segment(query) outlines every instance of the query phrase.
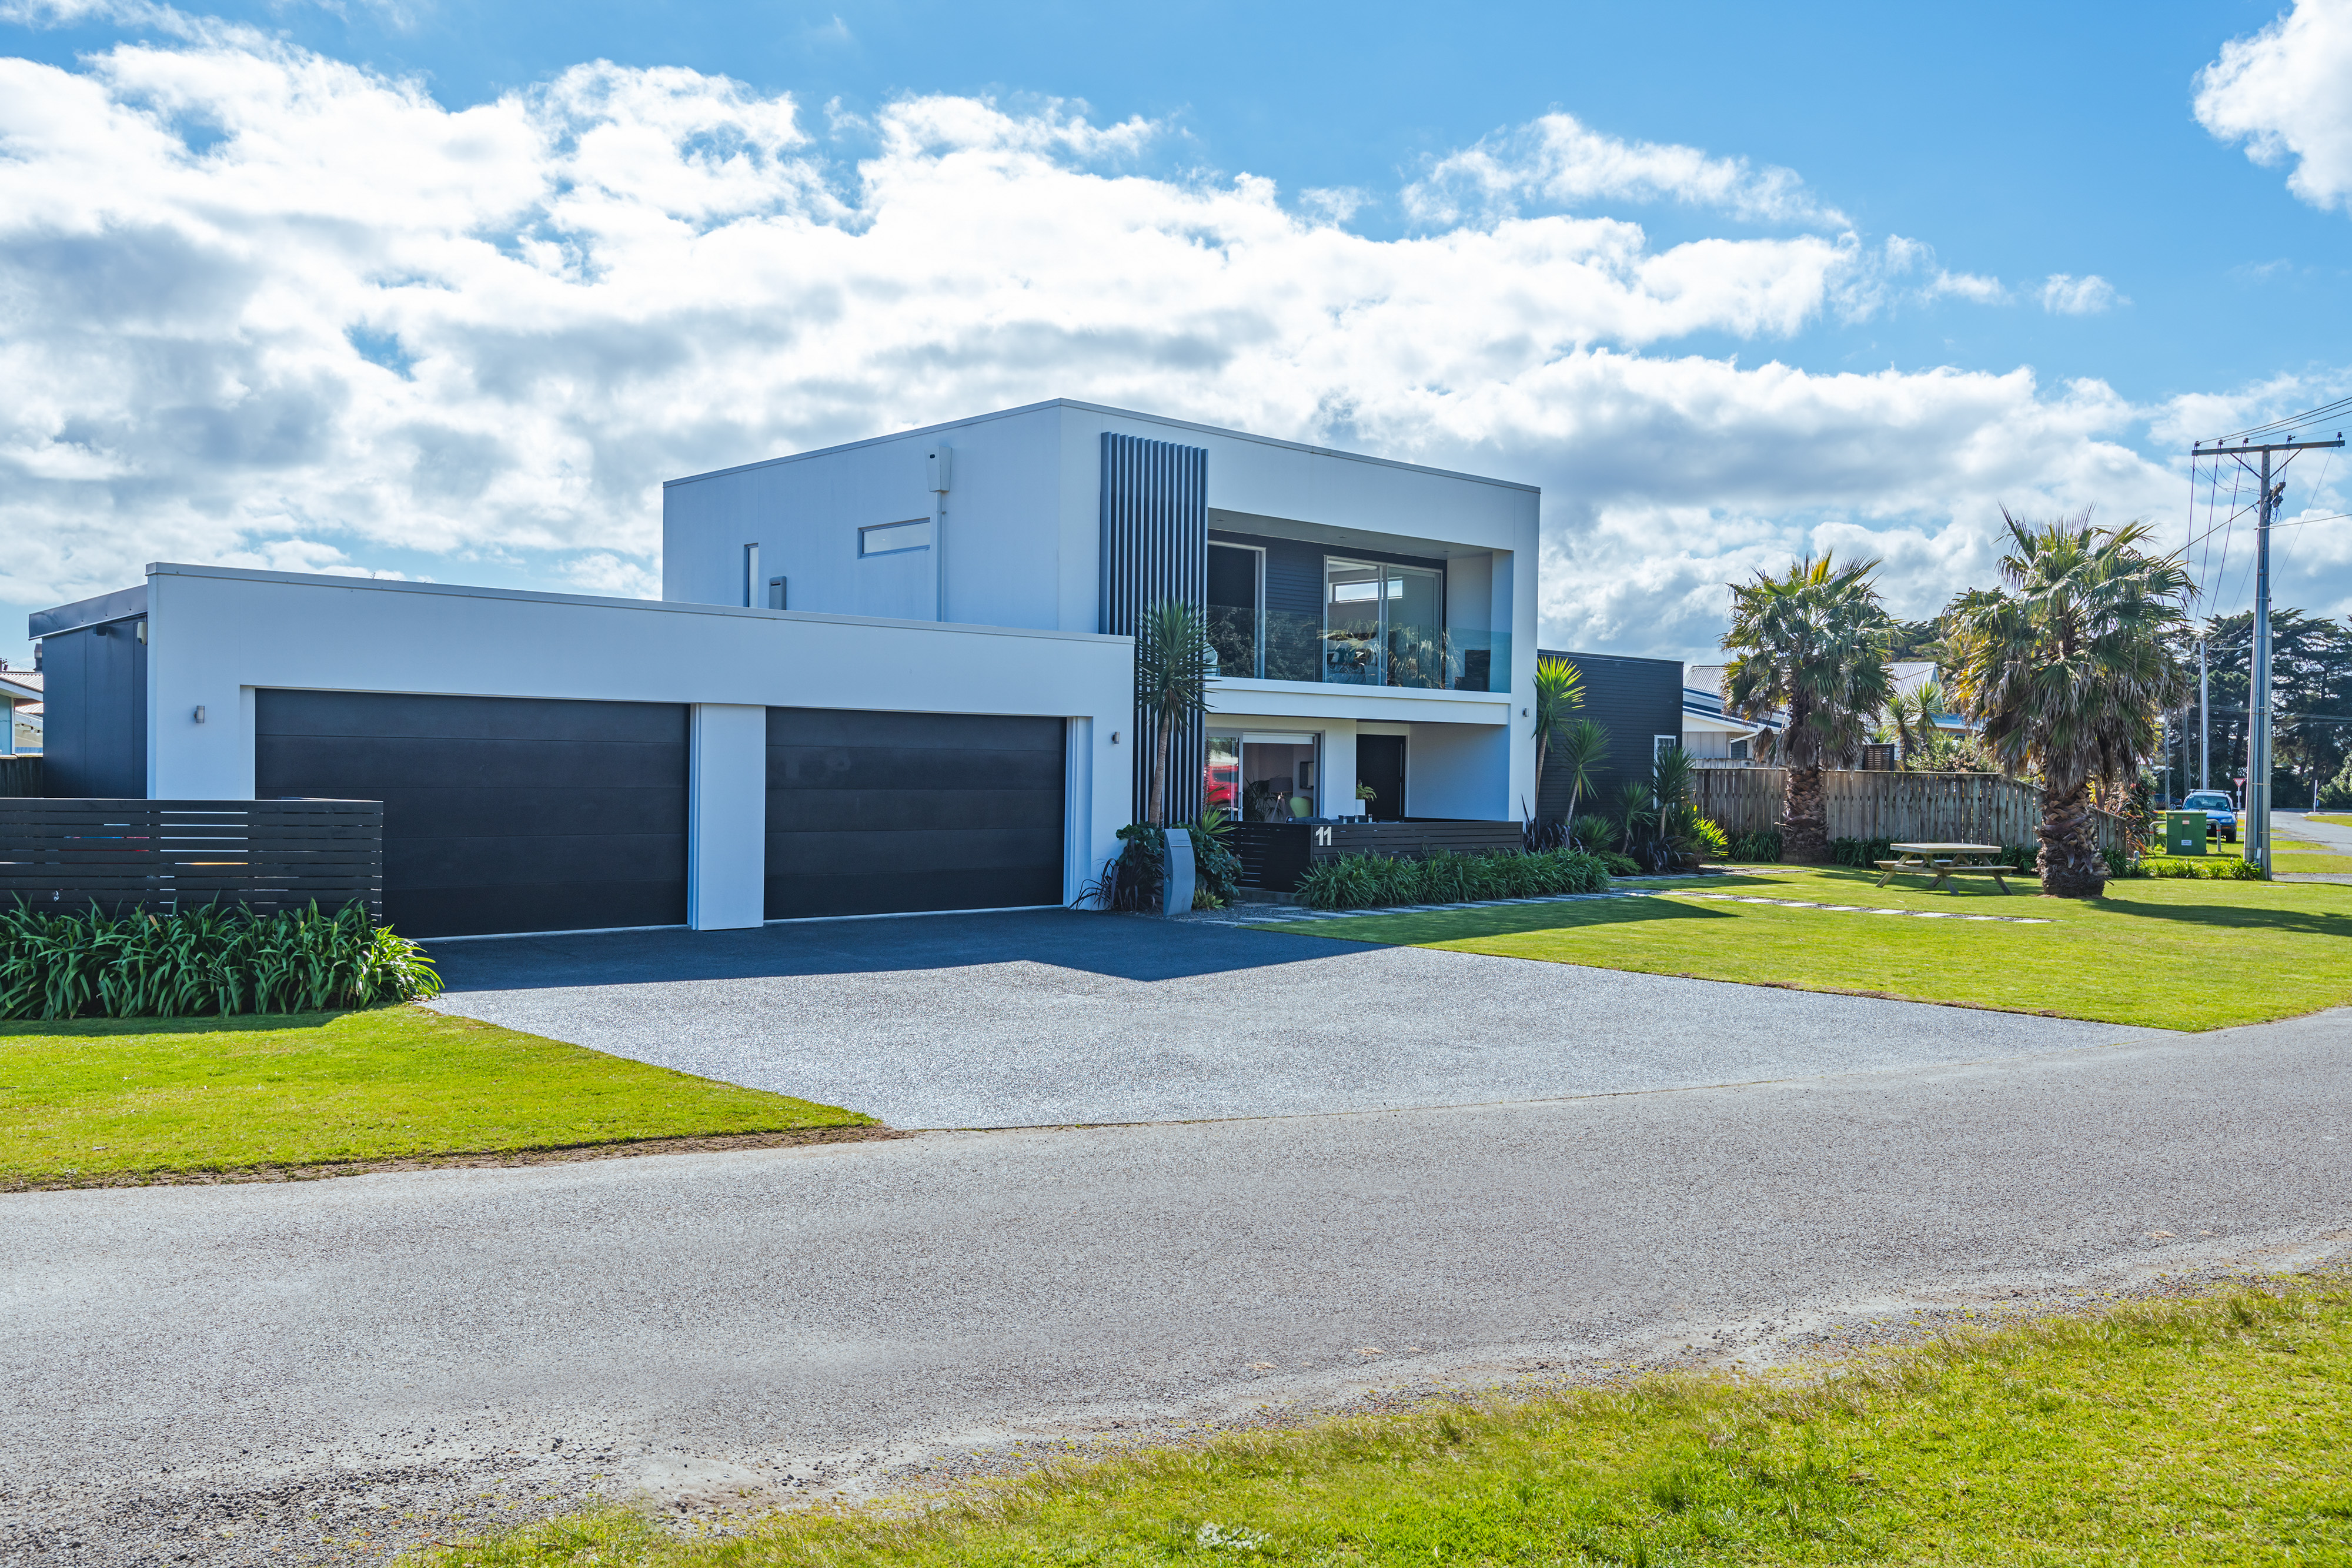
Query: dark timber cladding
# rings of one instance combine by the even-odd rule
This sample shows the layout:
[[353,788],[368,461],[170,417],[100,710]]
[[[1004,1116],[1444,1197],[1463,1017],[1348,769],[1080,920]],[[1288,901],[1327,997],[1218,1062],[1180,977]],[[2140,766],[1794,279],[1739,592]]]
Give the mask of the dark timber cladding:
[[147,703],[146,589],[143,585],[36,613],[29,618],[28,633],[41,641],[45,682],[45,790],[60,797],[136,798],[147,795]]
[[1062,718],[785,708],[767,710],[767,819],[764,912],[768,919],[1057,904],[1063,900],[1065,726]]
[[688,711],[684,705],[266,690],[257,693],[257,795],[373,798],[384,803],[384,918],[404,935],[423,936],[684,924],[687,905]]
[[[1144,616],[1160,603],[1173,599],[1206,615],[1206,450],[1105,431],[1101,437],[1101,571],[1102,632],[1134,636]],[[1205,748],[1203,721],[1197,716],[1171,737],[1168,761],[1167,812],[1171,821],[1190,821],[1200,814]],[[1133,820],[1144,821],[1150,809],[1150,770],[1156,758],[1154,719],[1138,708],[1132,738]]]
[[[1561,658],[1574,664],[1582,674],[1585,703],[1570,716],[1595,719],[1608,734],[1608,753],[1577,810],[1580,815],[1594,809],[1594,797],[1612,798],[1622,784],[1649,777],[1654,736],[1671,735],[1680,743],[1683,665],[1677,661],[1541,650],[1538,659]],[[1549,767],[1540,790],[1537,815],[1547,821],[1567,815],[1570,796],[1570,779],[1562,769]]]

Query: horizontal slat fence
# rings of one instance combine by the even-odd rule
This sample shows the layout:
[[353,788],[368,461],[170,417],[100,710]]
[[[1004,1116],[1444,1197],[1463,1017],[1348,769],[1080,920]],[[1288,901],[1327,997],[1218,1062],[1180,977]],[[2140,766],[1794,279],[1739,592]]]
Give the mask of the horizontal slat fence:
[[359,900],[381,919],[383,868],[383,809],[380,801],[339,800],[189,800],[0,798],[0,909],[13,909],[19,899],[33,908],[81,914],[94,904],[111,915],[139,908],[161,915],[207,904],[245,905],[260,915],[316,905],[329,914]]
[[[1824,778],[1830,838],[2032,845],[2042,817],[2039,790],[2031,784],[1996,775],[1831,770]],[[1785,768],[1694,768],[1694,800],[1700,811],[1728,831],[1758,831],[1778,828],[1785,790]],[[2094,811],[2101,849],[2121,850],[2126,842],[2121,819]]]

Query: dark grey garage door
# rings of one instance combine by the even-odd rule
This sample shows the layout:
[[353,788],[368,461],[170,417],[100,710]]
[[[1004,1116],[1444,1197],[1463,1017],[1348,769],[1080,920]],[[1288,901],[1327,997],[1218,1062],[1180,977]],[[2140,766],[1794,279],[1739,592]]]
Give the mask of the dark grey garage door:
[[257,693],[257,795],[379,799],[385,804],[385,918],[404,934],[418,936],[683,924],[687,911],[688,708],[676,705],[265,690]]
[[1064,720],[1054,718],[769,708],[765,915],[775,918],[1059,904],[1063,886]]

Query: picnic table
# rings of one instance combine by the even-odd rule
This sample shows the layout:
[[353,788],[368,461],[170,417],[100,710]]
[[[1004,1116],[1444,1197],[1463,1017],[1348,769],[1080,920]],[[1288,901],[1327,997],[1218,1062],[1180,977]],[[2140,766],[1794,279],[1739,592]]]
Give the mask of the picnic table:
[[1948,842],[1895,842],[1889,845],[1898,858],[1874,862],[1882,872],[1877,886],[1884,887],[1894,875],[1910,873],[1934,875],[1928,890],[1954,891],[1951,878],[1959,875],[1979,874],[1991,876],[2001,894],[2009,894],[2005,879],[2014,869],[1997,862],[2001,846]]

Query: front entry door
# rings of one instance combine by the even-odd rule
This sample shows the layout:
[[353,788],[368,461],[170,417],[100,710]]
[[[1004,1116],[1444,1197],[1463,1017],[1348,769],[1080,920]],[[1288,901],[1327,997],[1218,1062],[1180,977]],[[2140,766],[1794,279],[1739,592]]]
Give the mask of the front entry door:
[[1405,737],[1359,735],[1356,745],[1357,779],[1360,786],[1369,786],[1374,793],[1365,805],[1370,817],[1380,820],[1402,820],[1405,814]]

